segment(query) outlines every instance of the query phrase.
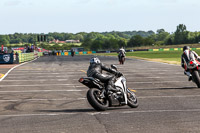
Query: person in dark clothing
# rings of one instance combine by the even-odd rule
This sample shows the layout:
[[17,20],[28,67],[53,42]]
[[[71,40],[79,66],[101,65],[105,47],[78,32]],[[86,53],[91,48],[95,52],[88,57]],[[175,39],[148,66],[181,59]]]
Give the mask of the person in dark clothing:
[[15,53],[16,57],[16,62],[18,65],[19,61],[19,57],[18,52]]
[[103,70],[113,74],[122,75],[120,72],[118,72],[115,70],[105,66],[97,57],[94,57],[90,59],[90,65],[87,71],[87,76],[90,77],[96,78],[100,80],[102,82],[107,84],[106,89],[107,92],[112,91],[116,91],[116,89],[114,87],[115,76],[113,75],[107,75],[102,73]]
[[188,46],[184,46],[183,49],[183,53],[181,57],[181,65],[184,70],[185,68],[184,74],[188,76],[188,80],[191,81],[192,80],[192,76],[187,66],[189,65],[190,61],[195,61],[195,59],[198,60],[200,60],[200,58],[196,52],[189,49],[191,48]]
[[121,48],[120,48],[118,52],[117,51],[118,54],[118,58],[120,63],[121,58],[125,57],[124,58],[126,57],[125,53],[126,53],[123,47]]
[[75,53],[74,49],[71,49],[71,56],[73,57]]

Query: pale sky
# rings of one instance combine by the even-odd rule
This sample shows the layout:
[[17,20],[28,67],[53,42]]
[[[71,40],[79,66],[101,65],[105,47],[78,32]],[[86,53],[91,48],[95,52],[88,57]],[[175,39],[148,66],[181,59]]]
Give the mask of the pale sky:
[[141,30],[146,31],[153,30],[155,33],[157,29],[163,28],[166,31],[171,33],[175,31],[177,25],[181,24],[185,24],[188,31],[200,31],[200,0],[0,0],[0,34],[12,34],[16,32],[21,33],[38,33],[61,32],[75,33],[82,32],[93,32],[126,31]]

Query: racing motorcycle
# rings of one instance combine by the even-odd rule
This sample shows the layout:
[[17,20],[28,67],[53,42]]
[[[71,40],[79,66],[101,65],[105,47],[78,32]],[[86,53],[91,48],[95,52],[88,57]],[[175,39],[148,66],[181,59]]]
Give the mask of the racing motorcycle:
[[197,60],[193,60],[195,61],[190,61],[190,62],[185,68],[185,69],[189,69],[189,70],[192,75],[192,80],[195,84],[196,82],[196,84],[198,87],[199,89],[200,87],[200,62]]
[[125,61],[125,57],[124,56],[120,56],[119,59],[119,63],[123,65]]
[[121,54],[118,55],[119,63],[123,65],[125,61],[125,56],[124,56]]
[[[127,105],[131,107],[132,108],[137,108],[139,104],[137,98],[135,94],[132,89],[127,88],[126,83],[126,79],[123,75],[117,76],[119,75],[114,75],[116,76],[116,80],[114,84],[116,91],[115,92],[111,91],[108,93],[106,93],[105,86],[106,88],[106,83],[103,83],[99,80],[92,77],[83,77],[79,79],[79,82],[88,87],[89,89],[87,92],[87,99],[90,104],[95,110],[100,111],[104,111],[108,109],[108,107],[113,107]],[[117,68],[115,65],[111,65],[111,68],[115,69],[117,72]]]

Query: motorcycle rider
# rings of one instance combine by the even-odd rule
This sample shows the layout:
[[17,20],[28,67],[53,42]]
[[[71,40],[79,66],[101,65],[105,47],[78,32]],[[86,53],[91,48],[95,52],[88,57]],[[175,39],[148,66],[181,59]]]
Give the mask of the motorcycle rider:
[[71,54],[73,57],[75,52],[73,48],[72,47],[71,49],[70,52],[71,50]]
[[120,63],[121,58],[124,57],[125,57],[125,53],[126,53],[123,47],[121,47],[118,52],[118,54],[119,52],[118,57]]
[[188,68],[186,67],[189,65],[190,61],[195,61],[195,59],[200,60],[200,58],[196,52],[189,49],[191,48],[188,46],[184,46],[183,49],[183,53],[181,57],[181,65],[183,68],[184,70],[185,68],[184,74],[188,76],[188,80],[191,81],[192,80],[192,76]]
[[102,70],[109,72],[113,74],[118,74],[116,75],[120,76],[123,74],[115,70],[105,66],[97,57],[94,57],[90,59],[90,66],[88,67],[87,74],[88,77],[91,77],[99,79],[100,81],[107,84],[106,88],[105,88],[107,93],[111,92],[109,91],[113,91],[116,92],[117,91],[114,87],[115,76],[113,75],[107,75],[102,73]]

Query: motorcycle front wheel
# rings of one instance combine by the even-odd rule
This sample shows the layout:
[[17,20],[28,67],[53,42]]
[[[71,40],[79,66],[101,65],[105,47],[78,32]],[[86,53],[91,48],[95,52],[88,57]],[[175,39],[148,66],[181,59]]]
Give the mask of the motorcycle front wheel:
[[93,88],[91,89],[89,89],[87,93],[87,99],[90,104],[95,110],[99,111],[103,111],[107,110],[108,106],[109,106],[109,102],[105,97],[103,98],[99,95],[101,95],[101,91],[99,89]]
[[133,108],[137,108],[139,105],[137,98],[135,94],[129,90],[127,94],[127,102],[129,107]]
[[200,87],[200,79],[199,72],[196,70],[197,71],[193,71],[192,76],[193,80],[196,84],[198,87],[199,89]]

